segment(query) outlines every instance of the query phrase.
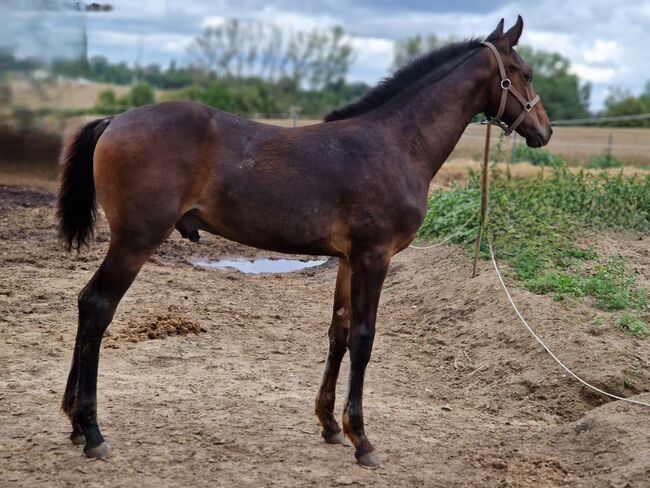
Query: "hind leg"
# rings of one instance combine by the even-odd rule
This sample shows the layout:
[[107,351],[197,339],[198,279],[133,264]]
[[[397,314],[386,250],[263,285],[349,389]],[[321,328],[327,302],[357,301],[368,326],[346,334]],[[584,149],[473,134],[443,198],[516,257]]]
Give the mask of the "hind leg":
[[[79,369],[78,368],[79,344],[78,337],[75,341],[72,364],[70,370],[62,403],[62,410],[67,414],[72,411],[76,396],[76,387],[78,380]],[[71,442],[75,445],[84,445],[86,441],[84,433],[79,424],[71,419],[72,425],[72,431],[69,437]]]
[[99,354],[102,337],[111,320],[119,302],[152,252],[171,232],[171,227],[167,231],[159,233],[157,238],[135,239],[113,239],[103,262],[93,277],[79,295],[79,321],[72,366],[63,400],[63,409],[70,418],[73,428],[71,439],[74,443],[80,443],[85,440],[84,452],[90,457],[103,458],[107,456],[109,451],[97,423],[96,391]]
[[347,338],[349,329],[351,312],[350,299],[350,289],[351,271],[348,261],[340,258],[336,284],[332,319],[328,334],[329,338],[329,349],[322,380],[316,399],[315,412],[323,428],[322,435],[327,443],[338,444],[344,444],[345,440],[340,427],[334,417],[335,393],[341,362],[347,350]]

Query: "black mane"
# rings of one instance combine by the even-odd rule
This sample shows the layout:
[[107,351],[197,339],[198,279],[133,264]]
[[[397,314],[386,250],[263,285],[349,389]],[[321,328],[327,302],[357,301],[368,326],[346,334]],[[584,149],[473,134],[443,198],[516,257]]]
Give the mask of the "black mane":
[[[387,103],[418,82],[425,79],[430,83],[434,82],[444,77],[454,69],[481,45],[481,39],[470,39],[460,42],[450,43],[416,58],[396,71],[393,75],[382,80],[378,85],[371,89],[358,100],[349,104],[334,110],[325,116],[324,121],[328,122],[355,117]],[[458,60],[463,54],[462,59]]]

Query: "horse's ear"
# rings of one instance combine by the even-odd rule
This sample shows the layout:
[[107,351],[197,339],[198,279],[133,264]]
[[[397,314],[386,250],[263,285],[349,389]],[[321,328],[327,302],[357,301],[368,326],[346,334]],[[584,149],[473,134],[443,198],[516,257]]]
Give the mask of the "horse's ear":
[[511,48],[512,47],[516,46],[522,33],[523,29],[523,20],[520,14],[514,26],[512,27],[504,34],[503,38],[507,40]]
[[502,18],[499,23],[495,29],[485,40],[485,41],[490,42],[494,42],[500,39],[503,35],[504,23],[504,19]]

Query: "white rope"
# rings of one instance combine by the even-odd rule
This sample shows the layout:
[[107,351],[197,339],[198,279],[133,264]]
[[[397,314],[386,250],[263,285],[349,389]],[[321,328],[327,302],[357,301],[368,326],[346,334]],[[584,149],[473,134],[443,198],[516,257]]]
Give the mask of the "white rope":
[[641,120],[650,119],[650,113],[644,113],[640,114],[627,115],[615,116],[607,116],[577,119],[554,120],[551,125],[568,125],[590,123],[613,122],[622,121],[626,121]]
[[[554,140],[550,145],[554,146],[579,147],[608,148],[610,144],[604,143],[592,143],[570,142],[556,141]],[[618,142],[615,146],[620,149],[639,149],[650,150],[650,144],[620,144]],[[463,133],[460,137],[467,139],[485,140],[485,136]],[[498,134],[491,137],[493,141],[498,139]]]
[[521,321],[535,339],[546,351],[568,374],[587,387],[601,394],[612,398],[618,400],[641,405],[646,407],[650,407],[650,403],[623,397],[607,392],[589,383],[576,374],[570,369],[557,357],[534,331],[529,325],[519,311],[510,294],[505,284],[497,264],[492,247],[491,241],[489,247],[491,258],[495,271],[504,291],[514,310]]
[[427,246],[423,246],[409,245],[409,247],[414,249],[421,250],[425,250],[435,248],[440,246],[450,241],[454,237],[458,235],[473,219],[474,221],[474,216],[472,216],[460,227],[453,233],[449,235],[443,240],[432,245]]
[[[581,125],[585,124],[607,122],[628,121],[643,120],[650,119],[650,113],[643,113],[641,114],[615,116],[606,116],[586,118],[576,119],[564,119],[551,121],[551,125],[562,125],[566,126],[571,125]],[[481,125],[481,122],[470,122],[470,125]],[[644,128],[642,127],[632,127],[635,128]]]

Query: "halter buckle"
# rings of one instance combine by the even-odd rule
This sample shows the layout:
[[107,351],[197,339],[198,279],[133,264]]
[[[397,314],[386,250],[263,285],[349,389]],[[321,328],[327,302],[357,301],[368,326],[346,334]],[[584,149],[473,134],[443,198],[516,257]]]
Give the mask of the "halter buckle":
[[504,79],[500,81],[502,82],[500,84],[502,89],[504,90],[508,90],[511,85],[511,80],[507,78]]
[[531,103],[532,102],[527,102],[525,106],[523,108],[528,112],[530,112],[531,111],[533,107]]

